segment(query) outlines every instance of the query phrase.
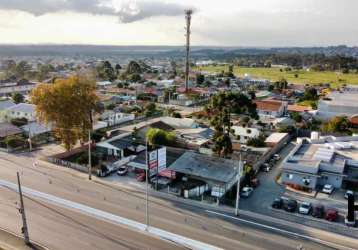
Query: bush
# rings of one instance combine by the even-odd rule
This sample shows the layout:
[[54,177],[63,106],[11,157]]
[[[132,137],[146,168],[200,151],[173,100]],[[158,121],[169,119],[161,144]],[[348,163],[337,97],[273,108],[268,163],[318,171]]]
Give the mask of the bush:
[[266,147],[265,138],[265,136],[261,135],[260,136],[256,138],[252,138],[248,140],[247,144],[248,146],[257,147]]
[[[83,153],[76,159],[76,163],[82,165],[88,165],[88,153]],[[91,155],[91,160],[92,166],[94,166],[98,165],[99,161],[99,160],[98,156],[93,153]]]
[[4,141],[6,145],[12,148],[17,148],[23,146],[27,146],[27,143],[26,139],[20,136],[16,135],[12,136],[8,136]]
[[154,146],[158,145],[169,146],[173,145],[175,141],[175,134],[171,132],[168,132],[164,130],[153,128],[151,128],[147,131],[146,136],[150,145]]
[[12,124],[19,127],[28,124],[28,120],[25,118],[15,118],[11,120],[11,124]]

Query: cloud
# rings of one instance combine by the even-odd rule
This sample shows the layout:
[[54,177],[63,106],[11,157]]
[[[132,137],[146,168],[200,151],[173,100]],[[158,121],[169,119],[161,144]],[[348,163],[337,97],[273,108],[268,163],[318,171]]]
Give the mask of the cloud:
[[177,4],[173,3],[169,3],[156,1],[147,2],[141,1],[126,1],[122,6],[118,13],[121,23],[128,23],[133,22],[152,17],[159,16],[175,16],[184,15],[184,10],[187,8],[182,5]]
[[71,11],[75,12],[84,13],[104,15],[115,15],[115,9],[112,7],[105,6],[103,1],[99,0],[0,0],[0,9],[9,10],[14,10],[23,11],[34,15],[39,16],[50,13],[54,13],[64,11]]
[[177,16],[182,15],[185,8],[184,6],[178,4],[156,1],[136,1],[132,0],[123,2],[119,10],[118,10],[112,5],[110,0],[0,0],[0,9],[7,10],[14,10],[26,12],[37,16],[64,11],[69,11],[79,13],[84,13],[98,15],[118,16],[121,23],[129,23],[156,16]]

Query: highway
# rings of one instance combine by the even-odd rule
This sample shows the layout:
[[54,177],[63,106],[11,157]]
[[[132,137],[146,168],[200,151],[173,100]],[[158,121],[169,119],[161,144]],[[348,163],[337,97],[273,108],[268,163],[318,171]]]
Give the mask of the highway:
[[294,229],[290,226],[278,228],[275,222],[263,224],[258,218],[246,217],[235,218],[217,211],[206,210],[199,207],[152,197],[150,198],[149,215],[150,228],[146,231],[145,222],[145,205],[144,194],[140,191],[132,191],[110,186],[87,180],[86,176],[70,170],[54,167],[49,164],[40,164],[33,166],[37,156],[28,154],[14,155],[0,152],[0,226],[18,233],[21,227],[21,218],[18,212],[18,195],[15,190],[16,180],[16,171],[20,172],[25,195],[25,204],[30,234],[30,238],[52,249],[205,249],[355,249],[358,244],[357,240],[324,232],[317,230],[307,231],[302,228]]

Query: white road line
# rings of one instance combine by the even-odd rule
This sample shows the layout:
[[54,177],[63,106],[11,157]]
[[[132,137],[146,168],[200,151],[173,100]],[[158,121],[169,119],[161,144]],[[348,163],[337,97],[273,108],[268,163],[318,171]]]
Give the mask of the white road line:
[[[24,194],[43,200],[47,202],[67,208],[73,209],[82,213],[104,220],[109,221],[116,224],[123,225],[141,232],[148,233],[160,238],[173,242],[191,249],[198,250],[223,250],[215,246],[211,245],[176,234],[158,228],[152,227],[147,228],[145,224],[119,216],[100,210],[74,202],[28,188],[22,186],[22,190]],[[0,179],[0,186],[6,187],[18,192],[18,188],[16,184],[6,181]]]
[[282,229],[276,227],[270,226],[247,220],[239,218],[224,214],[220,213],[214,211],[206,210],[207,213],[209,213],[228,218],[243,222],[249,224],[250,224],[263,228],[294,236],[305,239],[328,246],[339,249],[352,250],[358,250],[353,248],[352,248],[341,245],[334,243],[326,241],[320,239],[305,235],[300,234]]

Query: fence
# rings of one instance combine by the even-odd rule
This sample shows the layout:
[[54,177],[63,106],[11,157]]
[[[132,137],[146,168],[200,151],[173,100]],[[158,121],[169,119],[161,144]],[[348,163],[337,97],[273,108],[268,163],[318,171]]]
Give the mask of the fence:
[[48,157],[47,160],[48,161],[57,165],[60,166],[73,169],[84,173],[88,173],[88,167],[81,165],[70,162],[63,160],[51,157]]

